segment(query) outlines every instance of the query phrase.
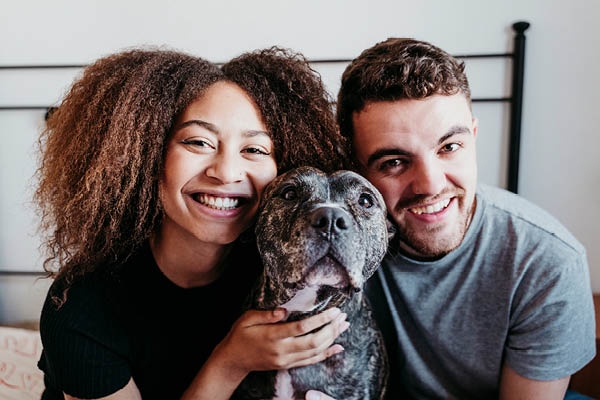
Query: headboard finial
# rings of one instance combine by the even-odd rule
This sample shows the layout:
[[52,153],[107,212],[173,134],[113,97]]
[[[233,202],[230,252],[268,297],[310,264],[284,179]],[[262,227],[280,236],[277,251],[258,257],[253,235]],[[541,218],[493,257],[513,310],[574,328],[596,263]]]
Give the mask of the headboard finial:
[[530,24],[529,22],[523,21],[519,21],[511,25],[514,27],[513,28],[517,34],[523,34],[525,30],[526,30],[529,28]]

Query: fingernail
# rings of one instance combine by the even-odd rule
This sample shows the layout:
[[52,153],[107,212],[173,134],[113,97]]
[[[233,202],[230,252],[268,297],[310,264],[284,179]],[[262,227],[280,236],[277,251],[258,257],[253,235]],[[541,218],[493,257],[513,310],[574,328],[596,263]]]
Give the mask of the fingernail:
[[334,354],[338,354],[344,351],[344,348],[340,345],[339,344],[337,349],[336,349]]
[[287,310],[284,308],[278,308],[273,311],[273,316],[280,319],[285,317],[287,313]]
[[340,333],[344,332],[345,331],[349,328],[350,324],[349,322],[345,321],[344,321],[341,326]]
[[332,308],[328,310],[329,314],[329,316],[333,317],[341,313],[341,310],[339,308],[335,307]]
[[306,393],[306,395],[305,399],[308,400],[320,400],[321,397],[319,393],[311,390]]

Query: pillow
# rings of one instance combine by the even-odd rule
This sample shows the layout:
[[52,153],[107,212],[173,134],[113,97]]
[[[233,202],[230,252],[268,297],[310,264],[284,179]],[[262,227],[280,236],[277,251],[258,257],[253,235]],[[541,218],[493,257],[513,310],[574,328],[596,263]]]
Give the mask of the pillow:
[[40,399],[42,393],[44,389],[43,376],[43,372],[37,368],[37,364],[42,351],[42,346],[40,336],[38,331],[24,329],[5,327],[0,327],[0,399],[7,400],[11,400]]

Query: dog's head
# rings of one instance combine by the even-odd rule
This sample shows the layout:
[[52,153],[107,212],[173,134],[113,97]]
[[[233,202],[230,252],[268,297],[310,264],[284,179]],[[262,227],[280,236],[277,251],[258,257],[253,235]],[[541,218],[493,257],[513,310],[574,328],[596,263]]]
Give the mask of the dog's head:
[[358,174],[348,171],[339,171],[329,175],[311,167],[300,167],[276,178],[265,190],[261,204],[256,229],[259,250],[265,268],[260,288],[256,294],[256,306],[267,309],[282,306],[291,311],[307,312],[327,307],[330,300],[340,294],[348,296],[361,289],[364,283],[378,267],[387,249],[388,235],[385,204],[381,195],[373,185]]

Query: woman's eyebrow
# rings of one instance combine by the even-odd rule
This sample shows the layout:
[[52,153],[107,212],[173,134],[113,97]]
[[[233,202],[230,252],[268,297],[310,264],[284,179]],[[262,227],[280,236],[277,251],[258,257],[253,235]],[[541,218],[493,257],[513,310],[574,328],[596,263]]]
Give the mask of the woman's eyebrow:
[[243,136],[248,137],[262,136],[266,136],[270,139],[270,135],[266,132],[261,130],[249,130],[244,132],[243,131]]
[[[197,119],[192,119],[194,120],[189,120],[182,123],[176,127],[174,131],[176,132],[179,130],[192,125],[196,125],[208,130],[216,135],[220,134],[219,128],[215,125],[209,122],[203,120]],[[260,130],[249,130],[242,132],[242,135],[246,137],[252,137],[264,135],[270,138],[270,136],[267,132]]]
[[196,119],[192,119],[194,120],[189,120],[182,123],[175,128],[175,132],[184,128],[192,125],[196,125],[204,128],[218,135],[219,133],[219,129],[213,124],[202,120]]

